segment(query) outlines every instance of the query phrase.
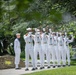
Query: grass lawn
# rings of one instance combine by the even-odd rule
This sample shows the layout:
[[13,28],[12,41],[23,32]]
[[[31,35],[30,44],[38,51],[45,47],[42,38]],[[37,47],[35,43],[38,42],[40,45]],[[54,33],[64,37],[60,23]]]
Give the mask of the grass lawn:
[[49,70],[37,72],[32,73],[28,74],[23,74],[26,75],[76,75],[76,60],[71,60],[71,66],[69,67],[60,68],[56,69]]
[[56,69],[43,71],[33,73],[29,74],[24,74],[27,75],[76,75],[76,66],[70,66],[72,67],[68,67]]

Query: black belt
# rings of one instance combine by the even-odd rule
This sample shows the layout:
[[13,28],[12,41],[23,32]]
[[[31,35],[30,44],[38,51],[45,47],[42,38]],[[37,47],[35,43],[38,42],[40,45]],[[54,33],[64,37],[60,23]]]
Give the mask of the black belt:
[[60,46],[62,46],[61,44]]
[[54,44],[50,44],[48,45],[52,45]]
[[44,44],[47,44],[47,42],[44,42]]
[[31,42],[26,42],[29,43],[33,43]]
[[56,44],[53,45],[56,46]]
[[36,42],[39,43],[41,42]]

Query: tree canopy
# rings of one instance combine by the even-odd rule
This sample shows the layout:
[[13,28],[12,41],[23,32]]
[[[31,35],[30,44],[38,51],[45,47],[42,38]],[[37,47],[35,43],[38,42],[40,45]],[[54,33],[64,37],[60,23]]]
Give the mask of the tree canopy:
[[[14,34],[16,34],[18,32],[22,33],[22,35],[26,33],[26,28],[29,27],[35,28],[37,27],[41,28],[46,27],[51,27],[53,31],[68,31],[66,32],[72,31],[74,34],[76,31],[76,21],[75,23],[76,18],[75,20],[76,14],[76,0],[0,0],[0,53],[3,52],[2,50],[6,51],[9,46],[9,50],[10,48],[11,41],[12,43],[14,39]],[[2,46],[1,42],[3,42],[4,45]]]

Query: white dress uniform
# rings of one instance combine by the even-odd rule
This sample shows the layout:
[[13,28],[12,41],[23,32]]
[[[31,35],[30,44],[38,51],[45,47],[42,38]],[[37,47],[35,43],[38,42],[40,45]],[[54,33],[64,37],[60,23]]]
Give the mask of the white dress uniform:
[[61,52],[62,64],[64,67],[65,65],[65,55],[64,44],[64,40],[62,36],[60,36],[60,42]]
[[17,37],[14,42],[14,46],[15,56],[15,62],[16,68],[20,68],[18,67],[20,60],[20,52],[21,54],[20,42]]
[[55,64],[54,60],[55,61],[54,51],[52,50],[54,50],[53,43],[53,37],[51,33],[49,33],[48,36],[48,51],[49,61],[48,61],[50,65],[50,61],[53,62],[53,66]]
[[42,65],[42,53],[41,40],[40,33],[38,32],[36,32],[34,38],[34,51],[35,57],[34,55],[35,59],[35,66],[37,69],[37,63],[38,59],[37,58],[39,52],[40,64],[40,68],[44,67]]
[[25,35],[24,34],[24,39],[26,43],[25,48],[25,56],[26,60],[25,65],[26,65],[26,69],[28,69],[29,65],[29,55],[31,57],[33,68],[34,70],[35,66],[34,55],[34,51],[33,40],[31,32],[29,32],[27,36]]
[[42,38],[41,42],[42,50],[42,58],[43,56],[42,60],[43,64],[42,62],[44,68],[45,56],[46,54],[46,58],[47,62],[49,68],[50,64],[49,59],[50,61],[49,57],[50,57],[48,54],[48,40],[47,42],[48,38],[46,34],[46,32],[44,32],[44,34],[43,32],[41,36]]
[[57,36],[55,35],[53,35],[53,49],[54,57],[53,58],[54,62],[53,60],[54,64],[55,65],[56,60],[59,66],[59,51],[56,49],[58,49],[57,46],[58,48]]
[[61,35],[59,36],[58,37],[58,44],[59,54],[59,58],[60,64],[63,60],[63,49],[64,51],[63,43]]
[[66,59],[65,61],[66,56],[65,45],[65,41],[62,36],[60,36],[59,41],[60,44],[59,48],[60,52],[60,56],[62,63],[63,66],[67,65],[66,64]]
[[58,67],[60,65],[59,56],[58,44],[58,39],[57,32],[55,36],[54,34],[54,44],[55,42],[54,46],[55,52],[55,57],[57,64]]
[[63,37],[63,48],[64,46],[63,50],[64,48],[63,52],[64,50],[63,55],[64,55],[63,58],[64,58],[63,65],[66,66],[66,37]]
[[64,39],[65,45],[64,44],[64,48],[66,51],[66,55],[64,56],[66,56],[65,60],[67,57],[68,65],[70,65],[70,54],[69,43],[73,42],[73,38],[74,39],[72,34],[72,39],[70,41],[67,36],[67,34]]

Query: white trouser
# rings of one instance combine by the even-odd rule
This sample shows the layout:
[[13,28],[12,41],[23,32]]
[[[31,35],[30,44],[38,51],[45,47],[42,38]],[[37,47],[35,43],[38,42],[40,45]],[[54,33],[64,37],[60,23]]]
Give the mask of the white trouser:
[[54,47],[56,55],[56,59],[57,65],[60,65],[59,56],[59,51],[57,47],[59,47],[57,45],[55,46]]
[[49,45],[49,48],[50,52],[49,53],[51,54],[50,59],[52,55],[52,57],[53,66],[55,66],[55,53],[56,55],[55,50],[53,45]]
[[63,65],[66,65],[66,46],[63,46]]
[[35,67],[37,67],[37,61],[38,59],[37,58],[39,52],[40,63],[40,67],[43,67],[42,62],[42,51],[41,44],[35,43],[34,47],[34,51],[35,63]]
[[61,65],[62,57],[62,48],[59,44],[58,46],[59,54],[59,60],[60,64],[58,65]]
[[48,45],[48,49],[47,53],[48,57],[47,55],[48,66],[50,66],[50,62],[52,62],[52,56],[51,52],[52,48],[51,45]]
[[49,57],[50,57],[48,53],[48,45],[46,44],[42,44],[42,64],[44,67],[45,60],[45,56],[46,54],[46,58],[48,66],[50,66],[49,59],[50,61]]
[[16,52],[15,55],[15,65],[19,65],[20,59],[20,53],[22,52]]
[[69,66],[70,64],[70,51],[68,45],[66,48],[66,56],[68,63]]
[[62,64],[65,65],[65,55],[64,57],[65,54],[64,47],[62,46],[59,47],[60,52],[59,56],[60,54],[60,63],[62,60]]
[[32,46],[31,45],[31,48],[29,44],[28,47],[26,45],[25,50],[25,55],[26,61],[25,64],[27,69],[29,66],[29,55],[31,57],[31,61],[32,61],[33,68],[35,68],[35,64],[34,57],[34,50]]

